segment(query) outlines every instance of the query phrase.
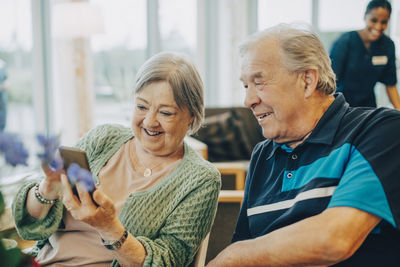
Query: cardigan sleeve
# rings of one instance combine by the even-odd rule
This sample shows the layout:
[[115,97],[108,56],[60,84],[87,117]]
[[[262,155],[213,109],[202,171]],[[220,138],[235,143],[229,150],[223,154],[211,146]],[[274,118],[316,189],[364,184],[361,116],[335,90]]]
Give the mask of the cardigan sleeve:
[[61,222],[63,211],[63,205],[61,201],[59,201],[53,205],[45,218],[39,220],[31,216],[28,212],[26,208],[26,201],[27,195],[29,191],[37,182],[35,181],[23,185],[19,190],[13,202],[12,207],[12,211],[14,219],[16,229],[18,233],[23,239],[28,240],[44,240],[46,239],[57,230]]
[[158,238],[152,240],[147,237],[141,236],[135,237],[142,243],[146,250],[147,255],[143,266],[151,267],[162,266],[169,266],[173,267],[180,266],[186,266],[190,264],[202,241],[210,230],[215,217],[220,187],[220,180],[216,179],[212,179],[190,192],[181,202],[174,211],[167,219],[163,227],[160,229]]

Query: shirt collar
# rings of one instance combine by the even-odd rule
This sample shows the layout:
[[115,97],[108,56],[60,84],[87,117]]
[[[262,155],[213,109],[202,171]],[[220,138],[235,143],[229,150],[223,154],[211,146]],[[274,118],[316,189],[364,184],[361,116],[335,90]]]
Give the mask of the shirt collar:
[[[335,99],[323,115],[310,135],[305,141],[309,143],[318,143],[330,145],[332,143],[337,130],[339,127],[340,122],[349,106],[344,97],[342,93],[334,94]],[[270,159],[275,153],[278,148],[280,148],[288,152],[288,148],[285,144],[279,143],[272,141],[272,147],[271,152],[267,155],[267,159]]]
[[321,118],[318,122],[316,126],[309,137],[305,142],[312,143],[318,143],[331,145],[335,136],[336,132],[343,117],[350,105],[346,102],[342,92],[334,94],[335,99]]

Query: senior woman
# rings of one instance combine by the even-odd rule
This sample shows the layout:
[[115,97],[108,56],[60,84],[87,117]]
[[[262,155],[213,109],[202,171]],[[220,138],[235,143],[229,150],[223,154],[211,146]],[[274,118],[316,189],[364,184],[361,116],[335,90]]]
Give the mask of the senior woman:
[[[187,266],[192,260],[202,240],[210,230],[214,218],[221,181],[220,175],[215,167],[203,159],[183,141],[188,131],[196,132],[200,126],[204,111],[202,82],[193,64],[182,55],[171,53],[161,53],[150,58],[141,68],[138,73],[135,87],[135,104],[132,122],[132,129],[117,125],[104,125],[93,129],[78,142],[77,147],[86,151],[97,187],[93,194],[94,203],[89,195],[83,188],[78,186],[79,198],[74,196],[69,186],[67,176],[45,168],[45,178],[40,181],[36,191],[41,197],[35,196],[35,183],[24,185],[20,190],[13,204],[13,212],[17,229],[22,238],[32,240],[40,240],[36,247],[36,260],[43,266]],[[51,204],[43,203],[43,199],[50,200]],[[63,201],[51,201],[56,199]]]

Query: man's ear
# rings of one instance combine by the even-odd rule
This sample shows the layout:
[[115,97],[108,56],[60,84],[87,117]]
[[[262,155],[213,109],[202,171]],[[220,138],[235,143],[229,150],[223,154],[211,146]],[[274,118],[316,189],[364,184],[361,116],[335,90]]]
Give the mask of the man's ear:
[[305,92],[305,96],[306,98],[311,96],[315,90],[317,90],[316,86],[317,87],[319,75],[319,71],[316,69],[309,69],[311,70],[306,70],[304,74]]

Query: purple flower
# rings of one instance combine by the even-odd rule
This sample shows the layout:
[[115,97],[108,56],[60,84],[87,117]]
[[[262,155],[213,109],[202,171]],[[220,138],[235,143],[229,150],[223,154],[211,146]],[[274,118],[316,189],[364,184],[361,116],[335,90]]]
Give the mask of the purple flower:
[[54,159],[50,161],[49,166],[53,169],[57,171],[57,172],[62,170],[64,167],[64,163],[62,159],[59,154],[56,154]]
[[94,186],[93,179],[91,172],[85,169],[81,168],[78,164],[74,163],[73,163],[68,167],[67,172],[67,177],[68,177],[71,184],[73,185],[76,183],[80,183],[88,192],[92,192],[94,190]]
[[71,184],[75,184],[75,183],[78,179],[80,169],[81,169],[78,164],[74,163],[73,163],[68,167],[67,172],[67,176]]
[[46,136],[41,134],[37,134],[37,139],[39,143],[42,147],[42,152],[37,154],[43,165],[44,164],[49,165],[49,166],[57,171],[60,171],[63,167],[63,162],[62,160],[56,153],[59,146],[59,140],[57,136]]
[[17,136],[18,135],[8,133],[0,132],[0,150],[4,155],[5,161],[15,167],[15,166],[20,165],[27,165],[27,160],[29,156],[29,154],[27,150]]

